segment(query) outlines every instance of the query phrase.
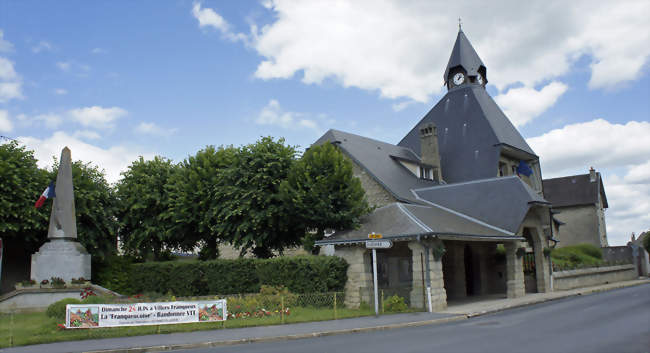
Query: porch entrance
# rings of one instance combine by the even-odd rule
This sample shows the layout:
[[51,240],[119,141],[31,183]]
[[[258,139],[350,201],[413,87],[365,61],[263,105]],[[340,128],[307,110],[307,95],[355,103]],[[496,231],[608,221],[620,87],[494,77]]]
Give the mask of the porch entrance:
[[506,275],[505,256],[497,251],[497,243],[479,242],[444,241],[446,251],[442,258],[444,286],[446,290],[448,302],[461,302],[472,298],[476,299],[485,298],[506,297]]

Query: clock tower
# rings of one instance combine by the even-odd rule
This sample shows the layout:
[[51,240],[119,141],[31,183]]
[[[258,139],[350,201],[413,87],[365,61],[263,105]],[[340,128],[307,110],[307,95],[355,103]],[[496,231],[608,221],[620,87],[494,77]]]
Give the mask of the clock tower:
[[461,29],[460,28],[446,69],[444,75],[444,80],[445,84],[449,90],[460,86],[475,85],[484,86],[488,82],[487,77],[487,72],[485,66]]

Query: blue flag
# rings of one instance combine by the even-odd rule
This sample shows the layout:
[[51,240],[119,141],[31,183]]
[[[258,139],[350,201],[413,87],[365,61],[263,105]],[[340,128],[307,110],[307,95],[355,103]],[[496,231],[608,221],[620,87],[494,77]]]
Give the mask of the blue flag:
[[520,161],[519,164],[516,169],[517,174],[524,175],[528,177],[533,174],[533,172],[529,165],[525,162],[524,161]]

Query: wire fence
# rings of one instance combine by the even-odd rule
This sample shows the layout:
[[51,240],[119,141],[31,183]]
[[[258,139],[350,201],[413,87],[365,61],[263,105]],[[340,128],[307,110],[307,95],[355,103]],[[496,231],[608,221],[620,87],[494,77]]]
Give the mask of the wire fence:
[[[227,317],[225,321],[217,322],[200,322],[194,323],[104,328],[80,329],[67,330],[63,328],[63,318],[50,318],[43,312],[21,312],[16,310],[0,313],[0,348],[20,345],[44,343],[65,340],[78,340],[167,333],[258,326],[341,319],[354,317],[375,315],[373,297],[369,297],[369,303],[363,302],[359,305],[346,305],[344,292],[309,293],[291,293],[285,292],[236,294],[187,297],[176,297],[172,295],[136,295],[129,297],[103,297],[91,295],[82,303],[91,304],[120,304],[177,301],[205,301],[219,299],[226,299]],[[404,311],[411,311],[404,302],[404,298],[389,291],[379,290],[379,314]]]

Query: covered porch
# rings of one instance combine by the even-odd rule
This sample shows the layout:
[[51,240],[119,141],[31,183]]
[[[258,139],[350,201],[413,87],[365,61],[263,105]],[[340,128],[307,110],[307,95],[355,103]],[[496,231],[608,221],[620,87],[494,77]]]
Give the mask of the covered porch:
[[[523,296],[525,292],[523,261],[525,237],[506,233],[475,222],[471,222],[437,208],[396,203],[378,209],[367,217],[360,229],[336,233],[327,239],[317,242],[319,246],[334,245],[334,255],[342,257],[349,263],[345,304],[350,307],[357,307],[362,303],[373,303],[372,251],[364,248],[369,233],[382,233],[383,239],[392,240],[393,246],[389,249],[377,250],[378,286],[386,297],[396,294],[404,298],[410,307],[428,309],[427,286],[431,289],[431,309],[438,311],[446,308],[448,301],[491,295],[513,298]],[[449,231],[453,230],[467,230],[463,233]]]

